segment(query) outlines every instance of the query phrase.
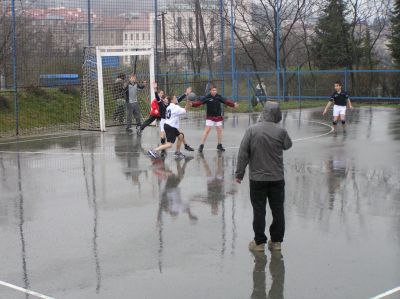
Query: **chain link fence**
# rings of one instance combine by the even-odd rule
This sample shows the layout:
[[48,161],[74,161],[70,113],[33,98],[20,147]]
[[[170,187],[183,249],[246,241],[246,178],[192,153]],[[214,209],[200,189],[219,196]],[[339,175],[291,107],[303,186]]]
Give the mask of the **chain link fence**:
[[[353,98],[364,100],[400,101],[400,72],[395,70],[356,71],[352,70],[310,71],[288,67],[280,73],[281,93],[277,89],[278,76],[272,63],[270,69],[256,72],[242,50],[238,50],[240,44],[234,32],[244,25],[230,15],[232,1],[218,0],[145,0],[140,1],[122,0],[109,1],[77,0],[64,1],[42,0],[28,0],[24,1],[4,0],[0,2],[0,137],[58,132],[79,129],[82,100],[81,94],[84,56],[84,48],[90,46],[152,46],[156,52],[156,79],[168,95],[182,94],[187,86],[192,86],[196,94],[203,95],[211,82],[217,86],[220,93],[235,100],[248,101],[249,107],[254,105],[257,97],[289,100],[319,99],[329,97],[335,80],[342,80]],[[108,108],[111,114],[117,108],[117,103],[111,101]],[[120,61],[121,66],[132,67],[131,61]],[[109,75],[109,83],[119,75],[115,72]],[[194,110],[197,116],[203,115],[203,110]],[[143,108],[143,118],[149,111]]]

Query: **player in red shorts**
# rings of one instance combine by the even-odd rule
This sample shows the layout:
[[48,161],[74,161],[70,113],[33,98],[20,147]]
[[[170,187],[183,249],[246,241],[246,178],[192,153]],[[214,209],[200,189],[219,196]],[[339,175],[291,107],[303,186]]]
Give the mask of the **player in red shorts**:
[[217,93],[217,88],[211,85],[209,94],[199,100],[192,103],[192,107],[198,107],[202,105],[206,105],[206,126],[201,139],[201,143],[198,150],[201,154],[204,148],[204,144],[212,128],[215,127],[217,132],[217,137],[218,143],[217,148],[220,152],[225,151],[222,145],[222,130],[223,120],[221,104],[236,108],[239,105],[230,100],[223,97]]

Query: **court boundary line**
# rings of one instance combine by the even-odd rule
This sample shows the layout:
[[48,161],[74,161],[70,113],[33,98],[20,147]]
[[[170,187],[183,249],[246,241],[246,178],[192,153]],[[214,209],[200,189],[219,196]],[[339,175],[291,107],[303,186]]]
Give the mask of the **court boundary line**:
[[[75,155],[106,155],[127,154],[139,154],[143,151],[135,152],[77,152],[76,153],[70,152],[52,152],[30,151],[1,151],[0,149],[0,153],[7,154],[12,154],[16,153],[23,154],[33,154],[56,155],[64,155],[68,156]],[[318,124],[330,128],[329,132],[313,136],[295,139],[291,140],[294,142],[304,141],[321,138],[330,134],[335,130],[333,126],[323,122],[306,120],[298,119],[291,119],[294,121],[305,121],[305,122]],[[60,138],[78,136],[82,134],[78,134],[76,135],[67,135],[55,137],[40,139],[29,140],[25,141],[25,142]],[[240,148],[238,145],[233,147],[226,147],[226,149],[231,150],[236,150]],[[204,151],[217,151],[217,149],[211,148],[205,148]],[[0,145],[7,144],[17,143],[17,141],[10,143],[0,143]],[[90,134],[94,132],[89,132],[85,134]]]
[[0,280],[0,285],[2,285],[4,286],[24,293],[30,295],[40,298],[45,299],[55,299],[54,297],[50,297],[39,293],[34,291],[29,290],[15,285],[5,282]]
[[90,132],[86,132],[74,134],[68,134],[70,135],[63,134],[65,135],[52,136],[40,138],[31,139],[17,140],[5,142],[0,142],[0,145],[5,145],[12,144],[23,143],[39,141],[55,139],[62,138],[72,137],[84,135],[89,135],[98,133],[102,133],[101,132],[91,131]]
[[396,287],[383,293],[376,296],[369,298],[372,299],[381,299],[385,297],[389,296],[400,291],[400,286],[399,286],[397,287]]

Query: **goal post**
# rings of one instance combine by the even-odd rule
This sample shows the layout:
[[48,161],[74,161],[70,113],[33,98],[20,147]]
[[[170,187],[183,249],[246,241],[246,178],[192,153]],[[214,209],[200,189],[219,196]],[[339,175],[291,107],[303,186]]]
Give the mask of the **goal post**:
[[135,73],[139,82],[147,81],[147,84],[143,92],[141,92],[138,99],[142,117],[143,118],[147,115],[150,108],[150,100],[154,98],[154,91],[151,83],[155,81],[155,58],[154,49],[150,47],[140,46],[107,46],[89,47],[85,48],[85,52],[83,66],[82,87],[80,117],[80,129],[106,131],[107,126],[122,125],[125,121],[125,103],[122,98],[118,98],[114,85],[115,80],[122,74],[128,79],[130,74]]

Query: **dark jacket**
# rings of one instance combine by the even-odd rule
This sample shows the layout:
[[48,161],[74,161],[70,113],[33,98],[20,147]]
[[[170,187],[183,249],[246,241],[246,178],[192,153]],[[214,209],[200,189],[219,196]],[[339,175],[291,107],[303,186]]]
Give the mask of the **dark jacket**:
[[284,179],[283,151],[292,147],[292,142],[286,130],[278,125],[282,118],[281,112],[278,104],[273,102],[267,102],[261,115],[259,122],[249,127],[246,132],[242,140],[239,151],[236,172],[236,178],[243,179],[247,165],[249,165],[250,176],[250,180],[259,181],[279,181]]
[[213,96],[209,94],[199,100],[192,103],[193,108],[194,107],[198,107],[202,105],[206,105],[206,118],[210,120],[217,121],[221,121],[223,120],[221,104],[227,105],[228,106],[233,107],[235,106],[234,102],[221,96],[221,95],[217,94]]

